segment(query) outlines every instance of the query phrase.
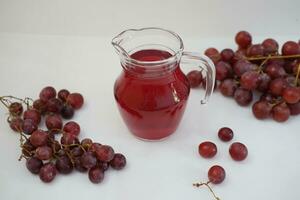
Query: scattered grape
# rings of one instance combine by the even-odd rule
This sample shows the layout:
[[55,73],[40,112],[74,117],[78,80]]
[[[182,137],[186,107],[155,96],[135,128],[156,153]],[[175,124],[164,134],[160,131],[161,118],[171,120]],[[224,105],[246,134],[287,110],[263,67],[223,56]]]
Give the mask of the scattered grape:
[[239,142],[236,142],[232,143],[229,149],[229,152],[232,158],[233,159],[237,161],[241,161],[245,159],[247,157],[248,153],[247,147],[243,144]]
[[215,156],[217,152],[217,147],[214,143],[207,141],[205,142],[203,142],[199,144],[199,146],[198,151],[201,156],[205,158],[211,158]]
[[231,140],[232,140],[234,134],[233,133],[232,129],[231,129],[227,127],[225,127],[221,128],[218,132],[218,136],[220,139],[221,140],[225,142],[227,142]]
[[224,168],[218,165],[215,165],[211,167],[208,172],[208,178],[211,183],[215,184],[219,184],[224,181],[226,175],[225,172]]

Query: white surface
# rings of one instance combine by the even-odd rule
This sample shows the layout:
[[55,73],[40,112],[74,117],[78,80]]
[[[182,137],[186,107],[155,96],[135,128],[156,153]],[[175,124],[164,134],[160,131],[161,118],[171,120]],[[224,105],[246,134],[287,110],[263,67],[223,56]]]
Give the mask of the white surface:
[[[173,1],[163,2],[155,8],[158,14],[154,18],[151,8],[155,3],[135,1],[131,4],[122,3],[119,9],[113,10],[114,4],[107,4],[103,1],[90,1],[86,3],[78,1],[20,1],[0,1],[0,46],[0,95],[10,94],[22,97],[28,96],[36,98],[41,88],[47,85],[53,85],[58,89],[65,88],[83,93],[86,101],[83,108],[76,112],[75,120],[79,122],[82,128],[81,137],[90,137],[99,142],[109,144],[127,156],[128,166],[122,171],[108,170],[103,184],[95,185],[89,182],[87,175],[75,172],[68,176],[58,175],[52,184],[43,184],[38,177],[30,174],[26,169],[23,160],[20,164],[17,160],[19,155],[18,138],[7,126],[4,107],[0,108],[1,149],[0,154],[0,199],[22,199],[26,200],[40,198],[45,200],[56,199],[73,199],[94,198],[114,200],[125,199],[136,200],[191,199],[213,199],[207,189],[197,189],[190,186],[194,181],[206,181],[208,168],[216,163],[222,165],[227,173],[224,183],[214,186],[215,192],[224,200],[281,199],[300,199],[300,193],[298,189],[300,161],[299,117],[292,117],[288,122],[281,124],[269,120],[261,121],[254,119],[250,108],[238,107],[234,101],[215,93],[209,104],[205,106],[198,104],[202,94],[196,90],[192,91],[184,117],[177,132],[165,141],[152,143],[143,142],[136,139],[128,132],[119,114],[113,98],[113,84],[121,69],[118,58],[110,44],[111,37],[128,27],[155,25],[171,29],[182,35],[187,50],[202,51],[209,46],[215,46],[220,49],[227,47],[234,47],[233,38],[236,31],[240,29],[247,29],[253,33],[255,42],[260,42],[262,38],[271,36],[281,41],[300,39],[299,6],[299,1],[286,2],[282,5],[250,1],[247,9],[245,2],[223,1],[198,2],[192,0],[190,5]],[[217,130],[223,126],[232,127],[235,133],[234,141],[240,141],[248,145],[249,157],[243,162],[233,162],[228,153],[229,144],[221,142],[217,139]],[[215,158],[208,160],[201,158],[197,152],[198,144],[205,140],[214,141],[218,146],[218,153]],[[174,8],[184,8],[181,13]],[[168,12],[162,8],[169,6]]]

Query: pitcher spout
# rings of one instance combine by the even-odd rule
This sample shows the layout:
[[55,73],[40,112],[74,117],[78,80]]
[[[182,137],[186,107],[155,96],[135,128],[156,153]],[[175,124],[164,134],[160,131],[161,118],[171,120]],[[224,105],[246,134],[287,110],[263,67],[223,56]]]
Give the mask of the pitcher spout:
[[129,54],[127,50],[126,49],[126,43],[133,37],[134,33],[134,32],[139,31],[134,29],[130,29],[122,32],[113,38],[111,43],[115,49],[118,54],[118,55],[123,56],[129,57]]

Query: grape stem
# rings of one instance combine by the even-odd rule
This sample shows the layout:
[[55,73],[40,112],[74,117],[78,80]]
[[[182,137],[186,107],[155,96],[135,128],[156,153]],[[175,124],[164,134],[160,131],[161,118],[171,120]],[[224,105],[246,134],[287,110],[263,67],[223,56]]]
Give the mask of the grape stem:
[[270,55],[264,60],[263,61],[258,68],[258,72],[261,73],[263,72],[263,67],[267,61],[271,58],[271,55]]
[[300,74],[300,65],[299,63],[296,76],[295,81],[294,83],[297,88],[298,82],[298,81]]
[[287,58],[300,58],[300,54],[295,54],[297,55],[285,55],[287,56],[282,55],[278,55],[270,56],[271,55],[267,56],[255,57],[246,57],[246,60],[251,61],[261,60],[270,59],[279,59],[284,58],[282,59]]
[[9,109],[8,103],[7,100],[1,97],[0,96],[0,100],[3,105],[8,109]]
[[8,96],[1,96],[0,99],[1,103],[9,109],[9,104],[11,103],[9,99],[14,99],[19,101],[25,104],[26,104],[27,108],[31,107],[30,106],[30,101],[33,102],[33,99],[32,99],[28,97],[26,97],[23,99],[16,97],[15,97],[11,95],[6,95]]
[[209,189],[215,199],[216,200],[222,200],[220,198],[216,196],[216,195],[212,189],[209,184],[211,182],[209,181],[207,182],[202,183],[204,182],[196,183],[194,183],[193,186],[196,187],[200,187],[204,185]]

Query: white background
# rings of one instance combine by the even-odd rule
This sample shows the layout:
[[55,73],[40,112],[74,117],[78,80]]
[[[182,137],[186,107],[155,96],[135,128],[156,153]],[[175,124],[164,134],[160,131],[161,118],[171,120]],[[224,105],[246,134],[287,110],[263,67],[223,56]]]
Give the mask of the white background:
[[[300,1],[267,1],[201,0],[179,1],[173,0],[147,1],[141,0],[123,1],[43,0],[8,1],[0,0],[0,95],[10,94],[21,97],[27,96],[37,98],[40,89],[50,84],[59,89],[64,88],[82,93],[85,98],[85,106],[76,115],[74,119],[82,125],[81,137],[90,137],[101,143],[112,145],[116,151],[123,152],[129,161],[125,170],[117,172],[110,169],[106,174],[105,181],[97,186],[89,182],[87,175],[75,172],[67,176],[60,175],[50,184],[43,184],[37,176],[31,175],[24,166],[24,161],[18,162],[19,153],[18,136],[7,127],[5,109],[1,106],[0,125],[0,199],[6,200],[15,199],[79,199],[92,198],[115,200],[124,199],[137,200],[190,199],[213,199],[206,188],[198,189],[192,187],[193,181],[206,181],[208,168],[215,164],[220,164],[226,169],[227,175],[224,183],[212,187],[223,200],[235,200],[270,199],[274,200],[291,199],[300,199],[300,192],[298,188],[300,177],[300,133],[299,116],[290,118],[288,122],[280,124],[271,120],[259,121],[252,116],[250,107],[241,108],[231,99],[225,98],[216,92],[207,106],[200,106],[199,101],[203,93],[193,89],[183,120],[176,133],[166,140],[161,142],[148,143],[137,140],[128,132],[117,110],[113,96],[113,84],[121,69],[118,58],[110,44],[110,39],[124,29],[152,26],[163,27],[174,31],[181,35],[185,43],[185,49],[200,52],[211,45],[220,49],[227,47],[236,48],[233,38],[237,31],[245,29],[252,33],[255,42],[261,42],[263,38],[270,37],[276,38],[280,42],[300,39]],[[223,126],[230,126],[235,132],[234,141],[240,141],[248,145],[249,157],[244,162],[233,162],[228,155],[229,143],[220,142],[217,138],[217,130]],[[208,160],[201,158],[197,152],[198,144],[205,140],[214,141],[218,146],[218,153],[215,158]]]

